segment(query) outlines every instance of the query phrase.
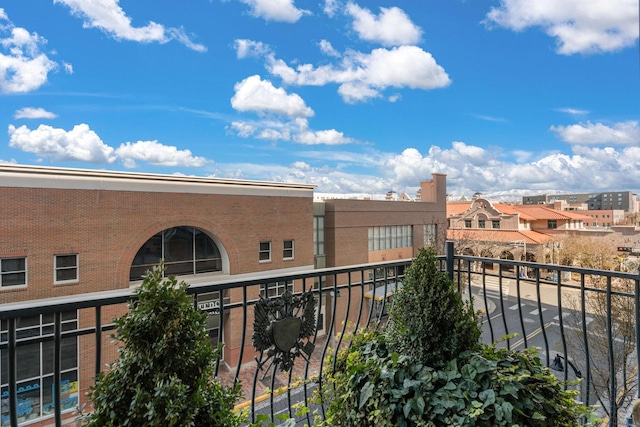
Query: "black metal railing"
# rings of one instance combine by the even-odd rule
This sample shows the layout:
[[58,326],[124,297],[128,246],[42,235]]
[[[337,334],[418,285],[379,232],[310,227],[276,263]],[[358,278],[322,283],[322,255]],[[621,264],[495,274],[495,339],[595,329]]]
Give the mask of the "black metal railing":
[[[368,326],[384,327],[394,291],[401,287],[404,271],[412,260],[394,261],[275,275],[266,274],[244,279],[229,277],[207,284],[191,285],[188,290],[198,307],[198,296],[215,294],[218,302],[206,302],[217,320],[212,341],[225,343],[224,353],[217,366],[216,375],[223,383],[242,382],[244,398],[237,408],[249,411],[250,422],[262,413],[277,422],[277,414],[283,413],[304,423],[312,424],[313,414],[296,415],[295,405],[299,403],[315,410],[322,417],[324,408],[312,405],[313,390],[324,387],[319,374],[326,366],[326,355],[349,344],[349,333]],[[638,368],[640,282],[638,272],[603,271],[547,264],[455,255],[452,243],[447,242],[445,255],[440,258],[442,270],[448,272],[465,298],[473,297],[475,309],[482,313],[483,341],[516,350],[537,347],[543,363],[557,370],[562,379],[583,378],[578,385],[581,400],[598,406],[600,413],[610,426],[616,426],[638,394],[640,375]],[[108,338],[114,328],[113,319],[124,313],[134,296],[132,289],[77,295],[68,297],[0,305],[0,348],[2,359],[0,366],[2,410],[0,425],[16,426],[41,420],[60,426],[67,420],[76,416],[70,404],[81,406],[92,380],[117,354],[112,340]],[[296,296],[310,290],[316,298],[316,330],[308,339],[315,349],[309,357],[298,357],[290,372],[283,372],[274,365],[254,363],[264,356],[253,349],[251,338],[254,306],[259,300],[260,291],[273,283],[292,283]],[[39,351],[40,370],[25,367],[30,361],[22,357],[30,348]],[[69,363],[63,356],[75,351],[79,357]]]

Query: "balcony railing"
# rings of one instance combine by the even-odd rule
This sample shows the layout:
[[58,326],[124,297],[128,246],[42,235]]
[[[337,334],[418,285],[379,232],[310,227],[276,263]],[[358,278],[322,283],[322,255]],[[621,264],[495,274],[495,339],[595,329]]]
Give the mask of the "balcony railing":
[[[230,277],[208,284],[190,286],[188,292],[194,295],[194,305],[209,311],[213,317],[212,342],[225,342],[225,351],[216,368],[217,379],[225,383],[241,381],[245,397],[238,407],[248,411],[250,422],[260,413],[277,422],[276,415],[282,412],[302,423],[312,424],[313,414],[295,415],[295,403],[314,408],[321,417],[324,409],[314,405],[311,398],[314,390],[324,387],[318,375],[326,367],[325,358],[330,352],[348,345],[350,332],[372,325],[384,328],[394,291],[401,286],[405,269],[412,260],[386,262],[316,270],[275,276],[266,274],[245,279]],[[484,341],[517,350],[537,346],[543,363],[555,369],[559,377],[566,380],[581,378],[581,382],[568,387],[578,387],[582,401],[598,406],[600,414],[610,426],[616,426],[638,395],[640,376],[638,369],[640,277],[637,272],[605,271],[536,263],[455,255],[452,243],[447,242],[445,256],[440,257],[441,269],[449,274],[465,298],[473,297],[475,307],[481,314]],[[123,314],[134,297],[134,290],[122,290],[0,305],[1,396],[2,408],[0,426],[62,424],[75,417],[74,408],[83,404],[92,379],[117,355],[113,341],[113,319]],[[275,283],[293,283],[294,294],[312,291],[316,302],[316,330],[309,339],[315,348],[309,357],[298,357],[289,373],[265,362],[260,369],[255,361],[263,356],[252,348],[253,312],[261,291]],[[40,367],[31,366],[36,359]]]

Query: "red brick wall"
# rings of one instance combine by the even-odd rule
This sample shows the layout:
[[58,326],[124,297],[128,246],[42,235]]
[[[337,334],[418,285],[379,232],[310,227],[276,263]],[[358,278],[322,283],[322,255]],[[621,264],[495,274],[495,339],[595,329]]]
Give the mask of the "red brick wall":
[[[236,274],[309,265],[313,265],[312,222],[312,197],[245,196],[121,191],[22,188],[1,187],[0,192],[1,207],[0,224],[0,257],[26,256],[28,264],[28,286],[24,289],[5,289],[0,291],[0,302],[10,302],[124,288],[129,287],[129,271],[133,258],[141,246],[156,233],[175,226],[194,226],[205,231],[216,240],[229,256],[229,274]],[[79,282],[71,285],[54,285],[53,270],[54,254],[79,253]],[[272,240],[272,262],[258,263],[259,241]],[[284,261],[282,255],[283,240],[295,240],[295,259]]]

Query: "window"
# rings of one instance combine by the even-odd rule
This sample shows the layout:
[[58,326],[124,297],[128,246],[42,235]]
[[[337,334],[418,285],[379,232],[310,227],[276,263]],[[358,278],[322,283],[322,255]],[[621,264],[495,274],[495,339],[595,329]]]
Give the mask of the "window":
[[314,216],[314,255],[325,255],[325,246],[324,235],[325,237],[324,228],[324,216]]
[[[54,416],[54,374],[54,344],[53,340],[54,320],[53,313],[19,318],[16,325],[17,348],[17,376],[18,424],[31,423],[37,419]],[[61,341],[61,404],[63,412],[73,411],[79,403],[78,368],[78,337],[64,336]],[[2,395],[1,424],[4,426],[9,417],[6,397],[8,393],[8,350],[0,350],[0,387]],[[78,329],[78,317],[76,311],[62,312],[62,333]],[[8,334],[7,322],[3,321],[0,328],[1,341],[6,341]],[[41,342],[24,342],[23,340],[46,336]]]
[[283,259],[287,260],[288,259],[293,259],[294,257],[294,240],[285,240],[283,243]]
[[19,257],[15,258],[8,258],[0,259],[0,288],[7,288],[17,286],[26,286],[26,274],[27,266],[26,257]]
[[472,221],[470,220],[466,220],[464,221],[465,223],[465,228],[471,228],[472,224]]
[[548,220],[548,229],[557,229],[557,221],[555,220]]
[[397,225],[395,226],[383,226],[369,227],[368,231],[369,251],[375,251],[409,247],[413,247],[413,225]]
[[259,261],[262,262],[267,262],[271,261],[271,241],[266,241],[264,242],[260,242],[259,247]]
[[56,255],[54,258],[54,282],[59,283],[78,282],[78,254],[71,254],[69,255]]
[[493,220],[492,223],[492,228],[495,229],[500,229],[500,221],[498,220]]
[[479,220],[478,223],[478,227],[484,229],[485,227],[485,220]]
[[270,298],[280,296],[286,292],[284,291],[294,292],[293,280],[289,280],[287,281],[280,281],[272,283],[265,284],[261,284],[261,288],[260,293],[262,297],[266,298]]
[[181,226],[167,229],[153,236],[140,248],[133,261],[130,272],[130,280],[141,280],[146,272],[164,260],[165,275],[183,275],[222,271],[222,256],[215,242],[202,230],[192,227]]
[[424,236],[424,247],[432,247],[436,246],[437,242],[437,224],[426,224],[423,226]]

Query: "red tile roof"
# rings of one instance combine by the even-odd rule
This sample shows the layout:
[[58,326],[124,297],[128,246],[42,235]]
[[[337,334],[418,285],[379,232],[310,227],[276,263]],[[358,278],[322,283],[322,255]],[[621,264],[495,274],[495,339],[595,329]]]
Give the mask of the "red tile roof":
[[566,220],[577,220],[590,221],[591,219],[589,216],[572,211],[560,211],[545,207],[533,205],[519,205],[518,210],[524,213],[526,213],[534,217],[539,220],[555,219]]

